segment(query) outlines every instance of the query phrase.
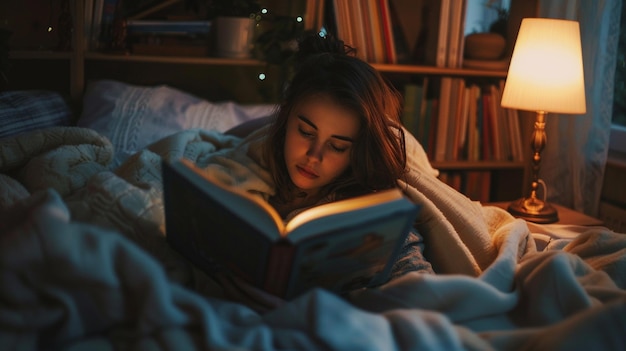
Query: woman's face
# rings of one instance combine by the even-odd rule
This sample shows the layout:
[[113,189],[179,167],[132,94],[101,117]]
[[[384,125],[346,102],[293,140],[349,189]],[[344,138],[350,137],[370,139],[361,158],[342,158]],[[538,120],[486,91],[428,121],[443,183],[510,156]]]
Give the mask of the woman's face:
[[286,166],[292,181],[298,188],[310,194],[314,194],[322,187],[328,184],[343,173],[349,167],[350,161],[351,149],[356,138],[360,127],[359,119],[355,113],[336,104],[326,95],[317,95],[307,99],[296,107],[288,117],[284,150]]

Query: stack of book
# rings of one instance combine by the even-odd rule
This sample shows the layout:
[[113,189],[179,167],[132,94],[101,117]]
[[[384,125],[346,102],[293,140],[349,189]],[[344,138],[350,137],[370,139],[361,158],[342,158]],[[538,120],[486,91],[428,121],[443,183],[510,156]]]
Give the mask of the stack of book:
[[204,20],[197,20],[198,15],[187,13],[179,13],[180,9],[174,11],[178,16],[171,16],[170,9],[175,5],[181,8],[183,0],[139,0],[131,2],[123,2],[119,0],[85,0],[85,47],[92,51],[129,50],[133,53],[150,55],[205,56],[209,55],[209,35],[212,22]]
[[127,20],[127,42],[132,53],[137,54],[171,56],[209,56],[209,36],[211,25],[211,21],[184,21],[162,20]]

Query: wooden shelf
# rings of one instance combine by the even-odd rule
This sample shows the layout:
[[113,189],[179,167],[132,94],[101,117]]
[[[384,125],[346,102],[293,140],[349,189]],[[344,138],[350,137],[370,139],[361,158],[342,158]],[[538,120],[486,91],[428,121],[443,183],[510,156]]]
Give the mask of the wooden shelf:
[[11,50],[9,53],[9,59],[27,59],[50,60],[68,60],[72,58],[73,53],[68,51],[37,50]]
[[443,161],[441,162],[433,162],[431,163],[434,168],[441,170],[486,170],[509,169],[524,169],[526,165],[526,162],[518,161]]
[[[139,62],[151,62],[181,64],[231,65],[234,66],[262,66],[267,64],[263,61],[251,59],[239,59],[208,57],[190,57],[123,54],[91,52],[87,52],[84,57],[89,60],[116,61]],[[506,77],[507,72],[503,71],[494,71],[470,69],[461,69],[443,68],[431,66],[415,65],[377,64],[372,64],[373,67],[382,72],[406,74],[420,74],[431,75],[477,77],[491,77],[502,78]]]
[[250,59],[238,59],[209,57],[192,57],[170,56],[137,55],[129,54],[99,53],[97,52],[87,52],[85,55],[85,59],[89,60],[112,61],[139,62],[153,62],[160,63],[183,64],[194,64],[217,65],[242,66],[262,66],[267,64],[262,61]]
[[454,68],[445,68],[432,66],[410,65],[386,64],[371,64],[373,67],[382,72],[392,73],[411,74],[440,75],[444,76],[483,77],[489,77],[502,78],[506,77],[507,73],[506,71],[485,70],[470,69]]
[[[262,60],[209,57],[140,55],[125,53],[90,51],[83,36],[85,25],[84,16],[74,16],[74,34],[72,40],[72,52],[63,52],[52,50],[23,49],[10,51],[9,58],[18,61],[20,65],[27,67],[36,64],[28,60],[40,60],[48,66],[55,68],[60,65],[65,71],[66,62],[69,72],[69,83],[68,90],[73,100],[80,102],[87,80],[117,76],[130,81],[142,82],[139,75],[157,73],[153,79],[151,75],[148,81],[162,81],[176,83],[192,81],[192,84],[179,84],[200,91],[205,88],[195,72],[201,72],[204,77],[209,77],[230,83],[227,88],[220,90],[218,95],[229,95],[221,91],[232,91],[232,86],[248,79],[253,83],[248,86],[249,90],[242,94],[244,100],[252,95],[257,100],[268,97],[259,95],[258,91],[266,92],[271,80],[265,81],[263,86],[256,86],[257,78],[249,73],[259,68],[275,69]],[[447,173],[493,172],[492,185],[494,201],[505,200],[513,196],[511,189],[518,189],[519,178],[523,179],[522,186],[527,183],[529,164],[523,161],[443,161],[431,162],[434,167]],[[369,63],[377,70],[385,75],[394,83],[402,84],[422,77],[453,77],[467,79],[473,83],[491,82],[506,79],[507,71],[499,66],[492,70],[472,68],[451,68],[412,64],[389,64]],[[523,15],[536,8],[535,1],[523,1],[514,1],[517,10],[511,10],[513,15],[512,28],[518,26]],[[85,0],[70,0],[74,14],[81,14],[85,12]],[[163,6],[182,1],[180,0],[163,0],[158,4]],[[276,3],[289,3],[282,0]],[[529,152],[524,152],[526,158]]]

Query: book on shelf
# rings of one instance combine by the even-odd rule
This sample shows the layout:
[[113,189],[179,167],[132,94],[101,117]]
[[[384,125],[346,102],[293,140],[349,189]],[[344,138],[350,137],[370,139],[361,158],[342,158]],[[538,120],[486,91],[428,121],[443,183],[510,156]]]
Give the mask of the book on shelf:
[[346,8],[345,10],[349,15],[352,28],[352,39],[357,51],[357,57],[358,57],[365,61],[369,61],[372,56],[370,52],[372,48],[368,41],[366,34],[368,28],[363,20],[364,16],[361,5],[361,1],[357,0],[349,4],[345,3]]
[[439,108],[437,116],[437,125],[435,133],[436,142],[435,140],[434,161],[446,161],[446,145],[448,141],[447,134],[451,118],[450,113],[450,109],[452,101],[452,86],[454,78],[446,76],[441,78],[441,84],[439,100]]
[[211,25],[211,21],[203,20],[127,20],[126,23],[128,35],[144,34],[177,35],[187,35],[191,36],[196,35],[200,35],[209,36]]
[[127,20],[127,33],[126,44],[133,54],[147,55],[170,56],[204,57],[209,55],[209,37],[211,25],[211,21],[199,20]]
[[446,67],[454,68],[458,68],[462,67],[462,63],[464,43],[465,22],[467,2],[469,0],[455,0],[450,2],[450,23],[448,37],[448,52],[446,56]]
[[374,57],[370,58],[370,62],[377,63],[385,63],[385,56],[384,41],[385,39],[383,35],[382,19],[378,10],[377,3],[376,5],[377,0],[368,0],[364,2],[365,8],[365,15],[369,17],[370,27],[368,31],[371,35],[372,40],[371,41],[373,47],[373,51]]
[[405,49],[406,53],[397,53],[399,63],[423,63],[424,51],[424,46],[428,32],[428,26],[429,6],[426,0],[389,0],[392,11],[392,19],[393,25],[397,27],[394,31],[397,48]]
[[92,11],[91,28],[90,30],[91,34],[91,38],[89,48],[92,50],[96,50],[104,48],[113,41],[114,31],[113,25],[116,18],[116,15],[120,13],[119,2],[121,0],[93,0],[93,8],[89,9]]
[[402,111],[401,120],[405,128],[417,137],[418,129],[419,109],[417,106],[421,98],[419,91],[420,87],[418,84],[412,83],[408,83],[404,85],[403,103],[403,107]]
[[397,62],[397,55],[396,51],[394,35],[393,30],[394,26],[392,22],[391,8],[389,4],[389,0],[378,0],[378,9],[382,19],[381,23],[383,40],[384,45],[385,59],[385,63],[396,64]]
[[408,83],[404,85],[404,89],[402,119],[403,124],[407,130],[411,132],[418,140],[423,141],[422,133],[425,126],[426,103],[427,103],[426,91],[428,84],[428,79],[425,77],[421,83]]
[[465,178],[463,188],[465,194],[471,199],[482,203],[486,203],[490,201],[491,191],[491,171],[467,171],[465,174]]
[[398,56],[402,55],[405,64],[407,62],[408,52],[407,45],[401,42],[405,36],[397,20],[397,15],[394,8],[389,0],[328,0],[326,7],[331,9],[325,15],[326,29],[357,50],[357,56],[368,62],[375,63],[388,63],[393,64],[398,63]]
[[[429,17],[430,21],[429,25],[429,31],[430,35],[428,39],[425,56],[425,64],[434,65],[437,67],[444,67],[447,65],[448,43],[449,38],[448,33],[450,25],[450,0],[437,0],[428,2],[437,9],[432,10],[433,17]],[[437,16],[433,16],[436,12]]]
[[361,31],[363,32],[364,38],[365,47],[361,49],[365,54],[366,60],[373,63],[376,58],[376,53],[374,47],[374,40],[373,33],[371,29],[373,25],[370,18],[368,10],[368,2],[371,0],[356,0],[354,3],[354,13],[356,17],[362,19],[361,24]]
[[[438,95],[422,101],[421,108],[436,107],[431,103],[436,102],[437,112],[428,114],[420,114],[418,120],[428,115],[431,119],[428,127],[430,131],[427,135],[422,128],[423,122],[418,122],[418,126],[411,130],[427,149],[427,153],[437,162],[448,161],[523,161],[523,145],[519,122],[518,111],[513,109],[506,109],[500,106],[502,82],[479,86],[464,79],[451,77],[443,77],[436,80]],[[405,125],[411,125],[413,118],[408,112],[404,110]],[[405,90],[405,97],[417,94],[412,86]],[[415,103],[408,101],[409,110],[414,110]]]
[[491,191],[491,171],[479,171],[471,170],[469,171],[444,171],[440,172],[439,179],[447,185],[464,194],[473,201],[478,201],[482,203],[486,203],[490,201]]
[[246,281],[276,296],[291,299],[314,287],[322,287],[340,294],[353,289],[379,284],[386,281],[420,208],[405,197],[399,189],[385,190],[362,196],[321,205],[305,210],[285,223],[271,205],[258,196],[227,185],[211,174],[203,171],[187,160],[162,163],[167,241],[175,249],[201,269],[209,273],[219,264]]

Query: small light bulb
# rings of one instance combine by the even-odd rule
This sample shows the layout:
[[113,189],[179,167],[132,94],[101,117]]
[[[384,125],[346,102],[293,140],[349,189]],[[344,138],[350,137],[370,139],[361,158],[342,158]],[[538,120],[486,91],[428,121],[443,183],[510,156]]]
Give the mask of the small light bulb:
[[52,32],[53,31],[53,27],[52,26],[48,26],[47,30],[48,32]]
[[258,79],[261,80],[265,80],[266,76],[264,73],[260,73],[258,76]]
[[304,19],[300,16],[296,17],[296,19],[297,22],[302,22],[303,20]]
[[261,13],[263,14],[267,14],[269,12],[267,8],[263,8],[262,10],[261,8]]

